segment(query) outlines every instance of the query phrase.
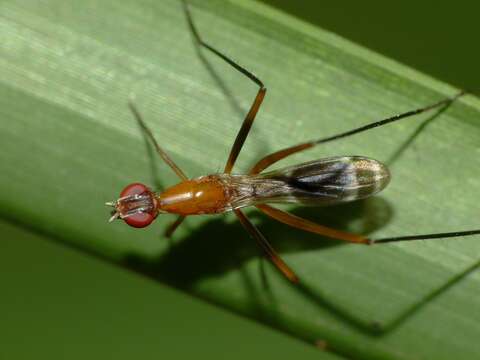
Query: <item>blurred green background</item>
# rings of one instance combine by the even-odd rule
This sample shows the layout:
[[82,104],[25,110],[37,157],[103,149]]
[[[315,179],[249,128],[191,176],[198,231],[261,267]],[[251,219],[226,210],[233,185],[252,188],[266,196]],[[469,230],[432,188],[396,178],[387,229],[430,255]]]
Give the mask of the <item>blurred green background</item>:
[[[106,264],[99,260],[44,240],[41,236],[7,222],[0,222],[2,241],[0,256],[0,272],[2,316],[0,334],[0,359],[28,359],[32,358],[67,359],[103,358],[130,359],[134,357],[157,358],[154,354],[176,358],[207,357],[237,359],[253,356],[260,358],[333,358],[284,335],[206,304],[121,269]],[[463,1],[449,2],[412,1],[390,2],[323,2],[300,0],[261,0],[267,3],[459,87],[477,89],[480,77],[477,67],[479,58],[477,17],[480,7],[478,2]]]

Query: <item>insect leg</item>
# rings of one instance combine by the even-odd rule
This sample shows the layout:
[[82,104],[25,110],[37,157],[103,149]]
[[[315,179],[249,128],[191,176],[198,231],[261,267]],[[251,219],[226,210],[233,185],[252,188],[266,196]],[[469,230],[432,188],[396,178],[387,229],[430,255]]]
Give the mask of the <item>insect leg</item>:
[[145,132],[152,142],[157,152],[160,156],[165,162],[177,175],[181,180],[187,180],[188,178],[184,173],[175,163],[161,147],[156,140],[151,131],[144,122],[140,113],[135,106],[130,100],[128,104],[137,121],[141,127],[144,132]]
[[260,204],[255,206],[268,216],[278,221],[299,229],[321,235],[331,238],[348,242],[362,244],[370,244],[370,240],[362,236],[341,231],[320,225],[292,214],[283,211],[265,204]]
[[232,170],[236,160],[247,137],[254,120],[262,102],[266,92],[266,88],[261,88],[258,93],[245,119],[244,120],[232,146],[227,162],[224,169],[224,173],[230,174]]
[[176,229],[180,226],[185,219],[185,216],[178,216],[177,219],[168,226],[165,232],[165,236],[168,238],[171,238]]
[[420,114],[424,112],[445,106],[449,106],[449,105],[467,92],[461,91],[453,96],[442,100],[430,105],[403,113],[395,115],[391,117],[370,123],[360,127],[332,136],[299,144],[277,151],[266,156],[259,160],[250,171],[249,174],[258,174],[268,167],[277,162],[293,154],[313,147],[320,144],[347,137],[359,133],[378,127],[416,115]]
[[439,233],[425,234],[405,236],[394,237],[377,239],[375,240],[371,240],[371,244],[377,244],[395,242],[404,241],[423,240],[436,239],[458,237],[477,235],[480,235],[480,229],[475,230],[471,230],[455,232],[443,233]]
[[245,118],[233,144],[224,170],[227,174],[231,172],[238,156],[246,139],[260,107],[266,94],[266,89],[263,83],[259,78],[224,54],[208,44],[201,37],[195,25],[186,0],[182,0],[183,7],[185,12],[189,27],[197,43],[225,61],[235,69],[244,75],[259,86],[258,92],[252,104],[250,109]]
[[335,239],[355,243],[372,245],[379,244],[404,241],[424,240],[450,238],[476,235],[480,235],[480,229],[445,233],[435,233],[403,236],[374,239],[370,239],[362,236],[341,231],[323,226],[270,206],[265,204],[260,204],[255,206],[264,213],[276,220],[296,228],[306,231],[326,236]]
[[241,223],[244,227],[249,233],[257,242],[257,243],[262,249],[267,257],[287,279],[294,283],[298,283],[299,279],[286,263],[283,261],[260,231],[257,228],[243,213],[240,209],[235,209],[234,211]]

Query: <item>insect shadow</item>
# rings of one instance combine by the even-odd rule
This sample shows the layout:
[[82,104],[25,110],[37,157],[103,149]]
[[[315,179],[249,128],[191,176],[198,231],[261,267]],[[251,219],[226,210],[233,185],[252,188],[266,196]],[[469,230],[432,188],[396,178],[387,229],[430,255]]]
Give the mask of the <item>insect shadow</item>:
[[[121,264],[132,270],[184,291],[189,291],[202,279],[219,276],[231,271],[241,269],[243,264],[254,258],[262,257],[254,241],[250,239],[238,222],[226,223],[224,217],[217,217],[216,219],[205,222],[186,236],[175,240],[167,250],[156,258],[146,258],[134,253],[125,256]],[[323,208],[298,208],[292,211],[299,216],[306,216],[315,221],[320,221],[327,226],[348,230],[354,221],[355,228],[365,234],[378,230],[387,224],[392,217],[392,208],[381,196],[360,201]],[[259,213],[257,217],[251,212],[251,217],[255,218],[257,225],[268,234],[279,253],[285,254],[313,250],[318,251],[335,246],[345,246],[342,242],[328,239],[317,235],[299,231],[284,231],[288,226],[271,221]],[[253,285],[253,279],[245,272],[241,272],[250,300],[250,309],[256,317],[271,323],[276,319],[262,308],[260,297],[265,299],[265,294],[269,297],[269,301],[274,304],[276,299],[270,291],[270,286],[267,274],[263,269],[264,263],[263,258],[260,262],[259,275],[262,279],[262,290]],[[325,297],[308,286],[308,281],[293,286],[298,291],[343,320],[363,330],[371,332],[371,328],[353,315],[337,307]]]
[[[239,223],[226,223],[223,216],[216,219],[204,222],[198,229],[194,229],[189,235],[174,241],[166,252],[153,261],[143,259],[134,255],[125,260],[127,264],[163,280],[176,287],[187,289],[191,287],[198,281],[204,278],[217,276],[240,267],[244,262],[261,255],[256,245],[243,230]],[[307,216],[313,220],[321,220],[325,225],[347,230],[351,222],[361,220],[360,228],[363,233],[368,233],[378,229],[387,224],[391,217],[391,208],[386,201],[378,197],[362,201],[325,208],[316,208],[314,214],[307,208],[298,208],[292,212],[299,216]],[[318,235],[300,231],[285,231],[288,226],[274,222],[258,213],[257,225],[271,237],[278,251],[285,254],[343,245],[342,242],[325,238]],[[255,217],[253,213],[249,216]]]
[[[155,258],[141,256],[135,253],[131,253],[124,257],[120,264],[130,270],[190,293],[197,282],[207,278],[220,276],[227,272],[239,270],[249,298],[248,314],[274,327],[280,321],[272,310],[276,308],[277,300],[270,287],[269,274],[263,268],[268,265],[261,256],[259,250],[237,222],[227,223],[222,216],[213,220],[207,221],[184,237],[175,240],[167,251]],[[381,336],[392,331],[430,302],[444,293],[480,267],[480,261],[455,276],[408,307],[388,323],[384,324],[367,321],[350,309],[346,309],[338,305],[322,292],[321,288],[304,278],[299,284],[293,285],[284,279],[286,286],[291,286],[308,300],[329,312],[345,324],[371,336]],[[380,197],[355,202],[326,208],[316,208],[314,212],[308,208],[299,208],[293,211],[296,215],[321,219],[325,225],[348,230],[353,222],[367,234],[385,226],[393,218],[393,211],[389,203]],[[282,254],[313,250],[318,251],[335,246],[353,246],[305,232],[285,231],[284,225],[280,225],[258,214],[257,223],[273,240],[274,244]],[[252,259],[260,257],[258,276],[263,286],[259,289],[251,274],[242,270],[242,264]],[[265,310],[265,297],[268,297],[269,307]],[[220,307],[226,304],[217,303]]]

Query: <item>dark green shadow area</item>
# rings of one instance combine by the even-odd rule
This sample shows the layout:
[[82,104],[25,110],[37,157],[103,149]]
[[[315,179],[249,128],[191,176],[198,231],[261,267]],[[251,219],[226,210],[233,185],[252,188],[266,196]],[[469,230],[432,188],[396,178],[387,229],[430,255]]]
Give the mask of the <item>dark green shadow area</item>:
[[[204,359],[218,358],[241,359],[260,356],[264,359],[277,359],[285,355],[307,359],[341,359],[330,354],[323,353],[294,339],[255,323],[199,301],[163,285],[147,280],[85,254],[51,242],[52,239],[0,219],[0,282],[2,286],[2,297],[0,311],[2,319],[0,357],[4,359],[111,359],[125,360],[134,358],[153,359],[164,358],[185,359],[189,358]],[[239,339],[249,345],[238,347]]]
[[356,1],[322,2],[306,0],[291,1],[287,0],[259,0],[283,11],[340,35],[350,40],[461,88],[475,90],[480,89],[480,73],[477,68],[480,61],[480,48],[475,45],[478,41],[478,15],[480,11],[480,2],[465,0],[453,2],[405,0],[392,3],[375,0],[356,2]]

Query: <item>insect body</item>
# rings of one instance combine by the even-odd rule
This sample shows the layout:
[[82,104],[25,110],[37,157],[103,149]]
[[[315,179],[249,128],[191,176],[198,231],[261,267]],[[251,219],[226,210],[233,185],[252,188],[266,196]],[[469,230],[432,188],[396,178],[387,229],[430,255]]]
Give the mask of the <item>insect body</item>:
[[202,214],[216,214],[231,211],[235,213],[241,223],[255,240],[275,266],[292,282],[297,282],[299,277],[285,264],[258,229],[248,219],[241,210],[245,207],[254,206],[267,215],[278,221],[300,229],[343,241],[362,244],[381,243],[405,240],[418,240],[479,234],[480,230],[446,233],[418,235],[372,240],[363,236],[329,228],[286,212],[270,205],[278,203],[298,203],[308,205],[325,206],[369,197],[384,189],[390,181],[390,175],[386,166],[375,160],[359,156],[347,156],[322,159],[268,172],[263,172],[271,165],[291,155],[318,145],[349,136],[430,110],[447,106],[465,93],[461,91],[456,95],[425,107],[400,114],[330,137],[306,142],[277,151],[260,159],[246,175],[231,174],[233,167],[265,96],[266,88],[259,78],[202,40],[194,24],[186,0],[182,0],[184,9],[191,32],[198,44],[218,56],[259,86],[258,92],[246,116],[234,142],[223,173],[204,176],[190,180],[160,146],[133,104],[129,104],[132,111],[138,122],[152,142],[161,157],[177,175],[181,181],[177,184],[158,194],[142,184],[134,183],[128,186],[122,191],[118,200],[106,204],[115,207],[110,221],[119,218],[131,226],[140,228],[150,225],[159,214],[166,213],[178,214],[178,218],[165,233],[170,237],[186,216]]
[[[202,214],[214,214],[265,203],[299,203],[309,205],[330,205],[364,198],[375,194],[380,191],[388,184],[390,177],[387,167],[376,160],[357,156],[327,158],[256,175],[242,175],[220,174],[204,176],[195,179],[184,181],[158,194],[152,192],[142,184],[133,184],[127,187],[116,204],[118,216],[134,227],[147,226],[160,213],[172,213],[184,216]],[[152,217],[144,217],[144,213],[149,213]]]

